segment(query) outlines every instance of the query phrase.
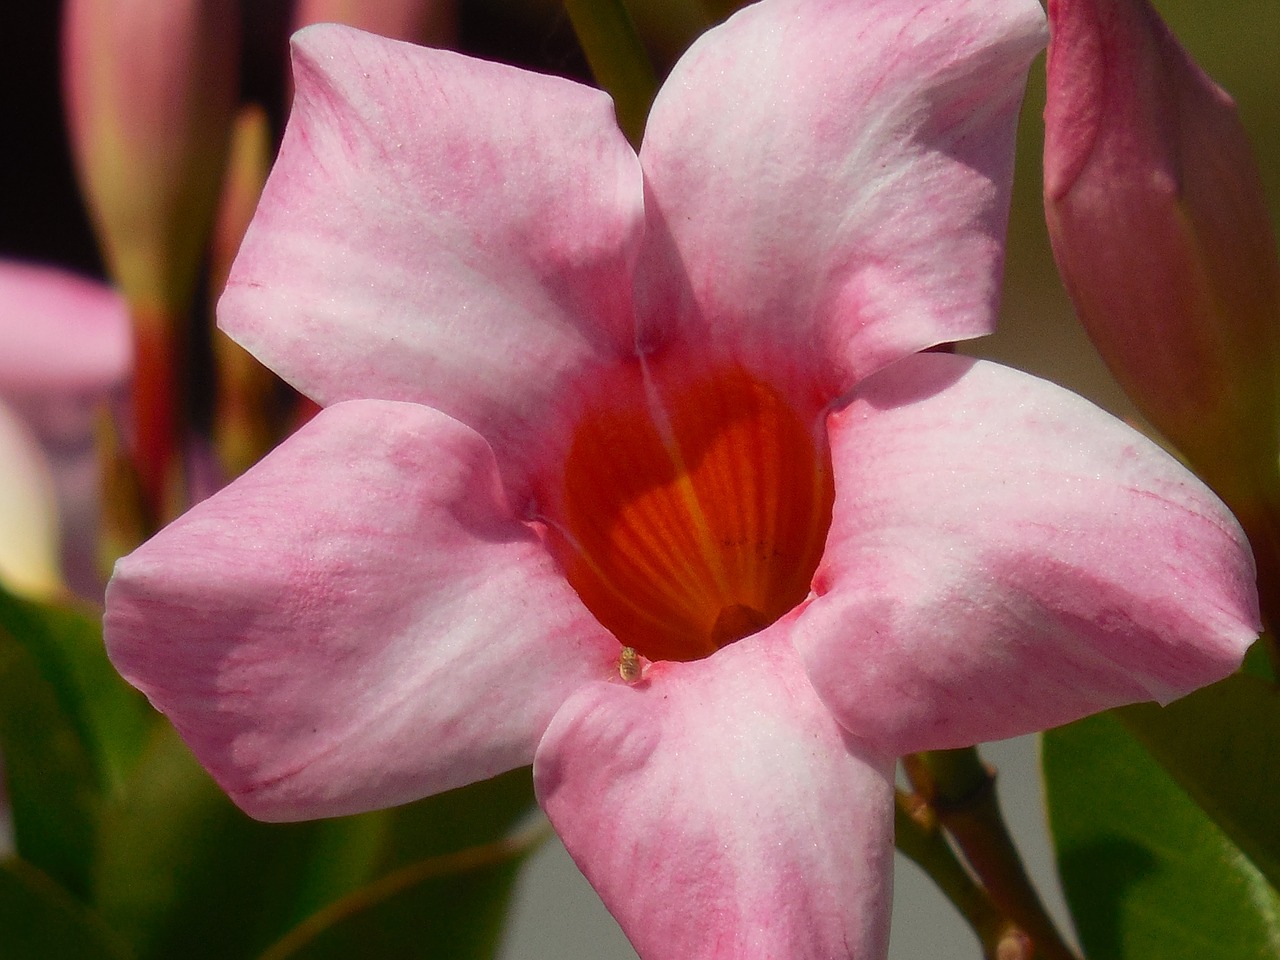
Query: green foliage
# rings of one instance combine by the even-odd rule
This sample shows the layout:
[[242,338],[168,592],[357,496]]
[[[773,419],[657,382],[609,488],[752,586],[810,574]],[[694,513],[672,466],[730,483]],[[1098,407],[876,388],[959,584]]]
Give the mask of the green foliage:
[[1154,704],[1137,705],[1116,712],[1128,731],[1146,747],[1172,777],[1257,867],[1275,889],[1280,890],[1280,819],[1277,815],[1277,800],[1280,796],[1280,693],[1275,686],[1251,676],[1238,675],[1199,691],[1162,709]]
[[0,914],[3,918],[3,956],[15,958],[39,958],[43,960],[126,960],[130,955],[127,949],[87,908],[39,870],[20,860],[0,861]]
[[6,783],[18,853],[29,863],[76,896],[87,895],[100,804],[101,786],[89,749],[53,687],[42,674],[34,656],[7,631],[0,629],[0,749],[6,766]]
[[0,751],[3,755],[18,852],[25,859],[76,896],[85,897],[89,892],[92,857],[102,803],[118,786],[137,755],[153,716],[142,697],[121,681],[106,658],[97,621],[80,610],[45,606],[17,598],[0,589]]
[[[232,805],[166,725],[145,753],[129,788],[105,817],[96,896],[105,920],[135,945],[139,957],[160,959],[179,956],[192,960],[255,956],[314,914],[329,911],[334,902],[347,898],[380,899],[369,893],[405,861],[412,863],[422,852],[457,851],[502,837],[514,816],[527,811],[531,792],[518,790],[525,771],[400,809],[326,821],[268,825],[248,818]],[[443,883],[414,885],[392,898],[402,909],[378,914],[412,920],[404,930],[387,930],[387,936],[405,936],[423,951],[414,956],[454,956],[435,952],[425,921],[440,910],[430,899],[447,890],[454,877]],[[341,937],[349,925],[366,923],[363,910],[330,918],[331,936]],[[473,809],[472,823],[458,830],[447,814],[449,806]],[[500,917],[505,903],[507,885],[490,885],[486,891]],[[487,932],[475,929],[477,941]]]
[[260,960],[341,960],[355,956],[375,956],[386,960],[435,957],[453,960],[482,960],[492,956],[499,944],[507,899],[525,850],[521,844],[507,842],[423,861],[387,875],[317,913],[264,954]]
[[43,605],[17,598],[0,588],[0,635],[23,649],[38,671],[48,693],[56,700],[58,711],[82,743],[95,768],[95,776],[104,787],[113,788],[123,782],[133,761],[141,752],[154,716],[142,696],[118,678],[104,651],[97,614],[84,609]]
[[[282,932],[305,908],[298,900],[315,828],[311,824],[268,825],[253,821],[234,808],[168,727],[159,727],[125,791],[105,814],[93,898],[107,923],[133,945],[139,958],[204,958],[252,956]],[[357,883],[366,872],[360,869],[353,878]]]
[[348,956],[482,958],[493,955],[515,872],[533,841],[507,839],[513,825],[534,806],[528,769],[397,809],[319,822],[273,825],[252,821],[230,803],[166,723],[110,668],[97,623],[82,612],[43,607],[0,593],[0,739],[18,856],[0,863],[0,917],[4,917],[3,954],[7,959],[112,958],[208,960],[260,957],[344,957]]
[[[1043,761],[1050,820],[1064,888],[1086,955],[1093,960],[1201,960],[1206,957],[1251,960],[1280,955],[1280,896],[1232,837],[1205,812],[1125,728],[1116,716],[1103,714],[1044,734]],[[1257,783],[1259,757],[1244,752],[1225,762],[1221,770],[1245,785]]]

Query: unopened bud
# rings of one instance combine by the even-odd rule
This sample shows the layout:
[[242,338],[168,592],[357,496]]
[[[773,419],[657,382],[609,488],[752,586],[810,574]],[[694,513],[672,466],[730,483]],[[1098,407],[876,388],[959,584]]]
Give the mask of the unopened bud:
[[1049,46],[1045,157],[1045,208],[1056,260],[1081,320],[1115,376],[1152,424],[1165,434],[1233,506],[1274,487],[1280,431],[1280,269],[1260,176],[1232,101],[1188,56],[1146,0],[1050,0],[1051,41]]

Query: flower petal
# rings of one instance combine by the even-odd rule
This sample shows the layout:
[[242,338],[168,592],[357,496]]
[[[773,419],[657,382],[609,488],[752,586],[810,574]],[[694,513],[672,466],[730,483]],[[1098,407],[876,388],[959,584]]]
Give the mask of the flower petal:
[[534,535],[511,515],[502,499],[490,450],[475,432],[427,406],[359,400],[330,407],[233,485],[200,504],[119,563],[107,592],[106,639],[113,663],[171,719],[206,767],[244,809],[259,818],[279,820],[337,815],[405,802],[526,764],[553,713],[577,685],[615,671],[619,645],[588,615]]
[[128,313],[123,299],[107,285],[52,267],[0,259],[0,396],[23,396],[56,394],[68,398],[90,394],[96,397],[122,384],[131,366],[131,336]]
[[638,160],[617,128],[610,99],[599,90],[441,51],[420,48],[332,24],[301,30],[294,42],[297,95],[281,151],[218,308],[221,327],[300,390],[322,404],[365,396],[430,404],[478,430],[493,444],[505,476],[530,432],[521,426],[546,420],[549,408],[566,402],[564,383],[632,345],[631,266],[642,227],[642,192]]
[[834,377],[837,393],[886,363],[930,345],[989,333],[994,325],[1013,160],[1013,135],[1027,67],[1045,41],[1044,14],[1033,0],[872,0],[778,0],[749,7],[700,39],[677,65],[654,105],[641,153],[647,188],[648,237],[637,282],[647,339],[660,339],[668,322],[698,341],[713,338],[755,364],[806,363]]
[[929,354],[907,359],[864,383],[850,406],[829,419],[837,495],[826,553],[815,579],[816,599],[798,623],[795,639],[817,691],[848,728],[895,753],[961,746],[1042,729],[1123,703],[1153,699],[1165,702],[1231,673],[1260,629],[1252,561],[1240,527],[1212,493],[1156,445],[1073,394],[1019,372],[953,356]]
[[537,752],[534,773],[539,799],[569,851],[645,960],[784,957],[790,960],[884,957],[887,945],[892,862],[892,765],[841,730],[814,694],[786,637],[787,619],[773,629],[729,646],[701,662],[652,664],[638,684],[598,683],[582,687],[557,714]]

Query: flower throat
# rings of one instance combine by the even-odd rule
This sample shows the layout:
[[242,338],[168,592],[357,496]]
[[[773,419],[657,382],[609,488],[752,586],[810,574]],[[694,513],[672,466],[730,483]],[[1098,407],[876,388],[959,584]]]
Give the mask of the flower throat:
[[825,543],[834,495],[828,449],[815,441],[813,429],[776,390],[737,367],[668,388],[637,375],[619,389],[611,388],[603,401],[577,424],[567,458],[551,542],[569,580],[589,609],[619,640],[652,660],[695,660],[769,625],[807,597]]

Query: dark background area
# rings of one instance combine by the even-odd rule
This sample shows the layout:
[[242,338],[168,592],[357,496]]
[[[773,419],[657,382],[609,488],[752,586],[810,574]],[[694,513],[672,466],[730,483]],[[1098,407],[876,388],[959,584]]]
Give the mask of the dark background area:
[[[59,43],[61,3],[8,4],[0,34],[0,129],[6,130],[6,148],[0,151],[0,255],[49,262],[101,277],[103,269],[76,185],[64,126],[60,89]],[[584,79],[589,75],[565,15],[555,0],[524,3],[507,0],[472,0],[459,4],[459,48],[482,56]],[[272,113],[277,134],[283,127],[287,47],[292,3],[287,0],[242,0],[243,42],[240,83],[242,100],[261,103]]]

